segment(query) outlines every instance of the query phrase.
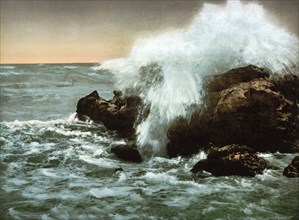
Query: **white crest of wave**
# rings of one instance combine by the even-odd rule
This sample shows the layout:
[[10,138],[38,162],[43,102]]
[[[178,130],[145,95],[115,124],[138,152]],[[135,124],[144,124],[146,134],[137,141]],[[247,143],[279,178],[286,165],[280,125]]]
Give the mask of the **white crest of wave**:
[[[206,4],[193,20],[190,26],[184,29],[166,32],[158,35],[136,40],[128,57],[109,61],[102,64],[98,69],[108,69],[114,73],[117,81],[116,86],[121,89],[134,88],[144,84],[144,80],[152,80],[152,84],[143,89],[140,93],[145,102],[150,105],[150,113],[146,120],[139,124],[137,128],[139,145],[144,153],[160,155],[165,153],[165,146],[167,142],[167,131],[171,122],[179,116],[186,116],[191,105],[201,103],[202,81],[203,76],[224,72],[234,68],[251,64],[270,69],[274,73],[282,74],[293,68],[298,68],[298,38],[272,23],[266,14],[262,6],[255,3],[243,3],[233,0],[227,1],[226,5]],[[145,78],[141,76],[142,66],[148,66],[157,63],[160,69],[158,73],[163,80],[159,84],[152,78],[150,70]]]
[[3,124],[5,125],[12,128],[16,127],[16,128],[28,125],[29,126],[35,126],[33,125],[40,126],[49,126],[59,124],[74,123],[79,121],[76,116],[78,114],[76,113],[71,113],[68,117],[61,119],[55,119],[43,121],[41,120],[35,120],[21,121],[17,120],[13,121],[8,121],[10,122],[4,121]]

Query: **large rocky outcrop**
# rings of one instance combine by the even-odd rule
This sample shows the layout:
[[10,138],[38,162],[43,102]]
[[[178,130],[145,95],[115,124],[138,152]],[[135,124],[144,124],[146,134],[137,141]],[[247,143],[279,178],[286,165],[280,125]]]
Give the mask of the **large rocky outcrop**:
[[134,95],[123,98],[120,91],[114,91],[114,97],[111,101],[107,101],[100,97],[96,90],[90,94],[80,99],[77,104],[77,115],[80,120],[85,120],[87,117],[98,123],[103,123],[107,129],[112,130],[116,130],[120,137],[124,137],[132,139],[134,137],[135,133],[134,125],[137,118],[138,112],[139,107],[142,105],[142,101],[140,97]]
[[291,178],[295,177],[299,177],[299,156],[297,156],[292,160],[291,164],[290,164],[284,169],[283,174],[283,175],[288,177]]
[[245,146],[235,145],[230,145],[217,149],[213,149],[208,156],[207,159],[199,161],[191,170],[191,172],[196,173],[204,170],[209,172],[216,176],[227,176],[231,175],[250,176],[254,176],[257,174],[262,174],[263,170],[267,167],[267,163],[264,159],[260,158],[253,153],[253,150]]
[[[170,157],[174,157],[179,155],[188,156],[197,152],[202,149],[207,149],[210,145],[220,147],[227,145],[236,144],[249,146],[255,151],[262,151],[299,152],[299,76],[292,74],[288,74],[284,76],[271,77],[267,70],[251,65],[245,67],[234,69],[222,74],[206,78],[204,81],[204,97],[202,106],[198,106],[198,110],[193,112],[192,116],[188,120],[183,118],[179,118],[172,123],[167,134],[169,141],[167,145],[167,152]],[[114,91],[114,98],[109,101],[102,99],[95,90],[94,92],[80,99],[77,105],[77,114],[79,119],[83,120],[87,117],[91,118],[94,122],[102,123],[110,130],[116,130],[121,137],[127,137],[134,140],[135,130],[135,124],[147,117],[148,111],[148,107],[143,106],[140,97],[134,95],[123,97],[120,91]],[[149,70],[145,69],[144,71],[153,74],[160,71],[157,66],[151,65]],[[154,76],[154,81],[158,83],[161,79]]]
[[235,69],[223,74],[207,79],[205,83],[205,96],[204,101],[205,105],[198,111],[194,112],[190,120],[179,118],[171,125],[168,131],[169,142],[167,148],[169,156],[173,157],[179,155],[187,156],[194,153],[206,147],[211,143],[219,147],[231,144],[238,144],[250,146],[256,151],[264,151],[299,152],[299,144],[298,140],[299,134],[299,110],[298,106],[299,92],[299,80],[298,76],[290,74],[283,77],[270,78],[268,73],[263,69],[251,65],[246,67]]

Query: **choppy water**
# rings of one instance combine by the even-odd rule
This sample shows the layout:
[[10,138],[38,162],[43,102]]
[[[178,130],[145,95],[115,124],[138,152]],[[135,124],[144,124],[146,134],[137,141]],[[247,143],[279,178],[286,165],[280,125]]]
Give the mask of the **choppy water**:
[[92,68],[93,65],[88,64],[74,65],[64,64],[58,65],[41,64],[37,65],[1,65],[0,77],[1,77],[1,121],[26,120],[55,119],[63,117],[74,112],[78,98],[87,95],[96,89],[100,91],[102,96],[106,98],[110,98],[113,87],[113,79],[110,74],[104,71],[97,71]]
[[[198,160],[205,158],[205,154],[201,153],[191,158],[179,158],[171,159],[155,157],[140,164],[136,164],[120,161],[109,150],[110,145],[125,141],[117,138],[113,132],[107,132],[102,125],[77,121],[74,116],[77,100],[96,89],[103,97],[110,99],[115,78],[108,72],[95,70],[92,64],[56,65],[1,65],[0,76],[1,96],[0,149],[1,175],[0,179],[1,191],[0,207],[1,219],[179,219],[299,219],[299,179],[288,179],[282,175],[283,168],[287,166],[295,155],[287,154],[261,154],[273,169],[267,169],[264,173],[253,178],[237,177],[214,177],[206,173],[196,176],[189,171]],[[120,167],[125,171],[114,171]]]

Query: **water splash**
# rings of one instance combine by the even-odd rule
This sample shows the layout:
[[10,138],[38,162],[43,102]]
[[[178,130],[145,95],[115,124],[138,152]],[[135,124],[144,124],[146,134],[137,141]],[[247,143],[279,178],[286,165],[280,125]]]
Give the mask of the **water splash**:
[[166,134],[170,123],[179,116],[187,116],[189,106],[201,104],[202,80],[203,76],[224,72],[231,69],[251,64],[270,69],[273,73],[281,74],[298,67],[298,39],[280,27],[276,26],[267,16],[262,6],[255,3],[243,3],[235,1],[227,1],[226,5],[206,4],[193,20],[188,28],[162,33],[157,36],[151,36],[145,39],[136,40],[128,57],[109,61],[102,64],[99,69],[108,69],[114,73],[117,80],[116,86],[121,89],[134,88],[150,107],[150,114],[137,128],[139,146],[144,154],[155,155],[160,155],[164,153],[167,140]]

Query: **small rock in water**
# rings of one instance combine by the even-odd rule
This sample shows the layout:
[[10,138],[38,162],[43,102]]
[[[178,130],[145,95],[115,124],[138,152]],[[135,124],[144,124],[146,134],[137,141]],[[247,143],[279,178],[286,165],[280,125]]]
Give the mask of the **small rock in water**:
[[133,145],[118,145],[112,148],[111,151],[119,158],[127,161],[134,162],[142,162],[142,159],[138,150],[135,144],[131,144]]
[[291,164],[286,167],[283,172],[283,175],[290,178],[297,177],[299,177],[299,156],[297,156],[292,160]]
[[267,166],[267,164],[265,160],[253,154],[251,149],[245,146],[235,145],[229,145],[220,148],[216,150],[216,149],[208,155],[207,159],[199,161],[192,169],[191,172],[195,173],[204,170],[211,173],[216,176],[228,176],[232,175],[247,176],[254,176],[257,174],[261,174]]
[[118,168],[117,169],[116,167],[115,172],[119,172],[124,171],[121,167]]

